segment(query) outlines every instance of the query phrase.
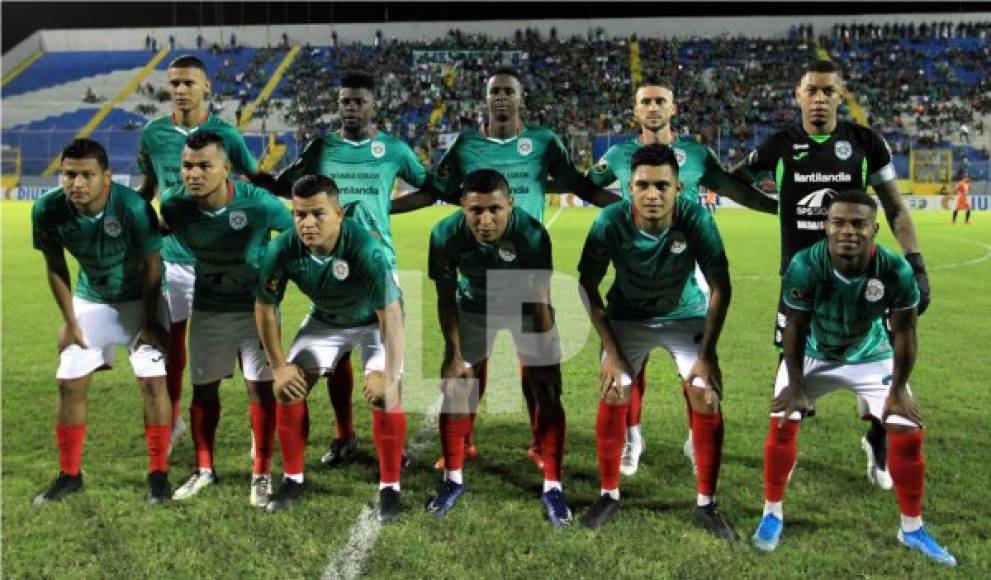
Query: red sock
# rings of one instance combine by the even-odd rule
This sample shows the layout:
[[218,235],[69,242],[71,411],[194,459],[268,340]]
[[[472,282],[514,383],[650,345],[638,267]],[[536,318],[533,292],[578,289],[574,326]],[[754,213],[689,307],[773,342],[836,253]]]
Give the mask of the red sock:
[[531,448],[535,449],[539,451],[541,448],[541,438],[539,432],[537,412],[537,405],[535,397],[530,386],[527,374],[525,367],[521,366],[520,368],[521,386],[522,392],[526,403],[529,422],[531,429]]
[[566,418],[562,407],[560,414],[549,415],[545,414],[538,414],[536,422],[538,431],[538,446],[544,465],[544,480],[562,481],[563,459],[565,444]]
[[405,445],[407,430],[406,417],[400,405],[389,411],[372,409],[372,435],[376,448],[379,460],[380,472],[380,483],[395,483],[400,481],[400,476],[403,450]]
[[172,424],[174,424],[181,414],[181,397],[184,372],[187,360],[186,351],[186,334],[187,320],[182,320],[171,324],[168,347],[166,356],[167,388],[172,407]]
[[917,517],[921,515],[922,509],[922,500],[925,482],[925,463],[922,450],[923,446],[923,432],[919,428],[911,431],[899,432],[887,431],[888,449],[887,460],[901,514],[910,517]]
[[[478,394],[476,406],[480,405],[484,394],[487,382],[487,360],[484,360],[475,366],[475,377],[478,382]],[[475,447],[474,431],[474,427],[477,414],[477,410],[468,412],[470,425],[465,437],[465,447]]]
[[441,414],[439,420],[439,426],[442,450],[445,463],[445,470],[459,470],[463,468],[464,458],[465,441],[471,429],[471,418],[465,417],[455,418],[447,414]]
[[284,404],[280,402],[276,404],[276,421],[280,448],[283,460],[285,474],[299,474],[304,472],[305,449],[307,440],[306,433],[306,423],[307,409],[305,403]]
[[170,441],[171,431],[171,425],[153,426],[145,425],[145,436],[149,459],[148,472],[168,471],[168,449]]
[[197,458],[197,464],[200,469],[213,469],[213,456],[215,436],[221,413],[221,407],[219,399],[214,397],[201,399],[197,398],[194,391],[194,397],[189,409],[190,417],[191,431]]
[[764,447],[764,476],[765,500],[773,502],[779,502],[783,500],[790,472],[794,466],[797,455],[797,439],[801,421],[786,421],[784,427],[778,427],[780,418],[772,417],[769,424],[769,431]]
[[251,428],[255,444],[255,454],[252,475],[271,474],[272,457],[274,453],[274,444],[276,425],[276,406],[275,399],[250,402],[250,412]]
[[718,477],[721,465],[721,454],[724,432],[721,414],[718,410],[715,414],[692,413],[692,435],[697,471],[697,490],[699,494],[711,496],[715,495]]
[[327,386],[336,421],[336,439],[342,439],[355,437],[352,408],[353,374],[350,351],[341,358],[327,382]]
[[631,386],[631,395],[629,403],[629,412],[627,416],[627,427],[633,427],[641,424],[641,416],[643,400],[645,393],[646,386],[645,379],[645,368],[642,368],[634,380]]
[[56,439],[59,450],[59,459],[60,471],[68,475],[78,475],[81,470],[82,453],[87,430],[87,426],[85,423],[81,425],[67,426],[56,424]]
[[618,489],[620,481],[620,464],[626,433],[626,416],[629,411],[629,404],[615,405],[609,405],[604,401],[600,401],[595,425],[597,458],[599,467],[601,489]]

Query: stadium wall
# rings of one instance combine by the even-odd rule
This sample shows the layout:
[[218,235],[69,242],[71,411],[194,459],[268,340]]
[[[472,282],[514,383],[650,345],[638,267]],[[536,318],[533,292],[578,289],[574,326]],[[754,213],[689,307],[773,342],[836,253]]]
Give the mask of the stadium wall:
[[7,52],[3,54],[3,61],[2,65],[5,76],[10,71],[14,69],[36,52],[44,50],[44,43],[43,39],[45,31],[37,31],[30,35]]
[[172,35],[180,47],[193,47],[201,33],[207,43],[229,43],[231,33],[237,36],[239,44],[255,46],[279,45],[282,33],[287,33],[292,44],[329,45],[332,31],[337,32],[339,43],[372,42],[376,31],[381,30],[386,37],[412,41],[442,38],[452,29],[459,29],[466,33],[483,33],[495,38],[511,38],[517,29],[536,28],[547,34],[553,26],[560,37],[585,36],[598,27],[603,27],[607,36],[680,37],[711,37],[721,35],[764,37],[785,37],[791,25],[802,23],[812,24],[817,32],[829,30],[834,24],[882,22],[897,23],[919,23],[936,21],[975,22],[991,20],[991,12],[951,13],[934,13],[920,14],[878,14],[829,16],[687,17],[623,19],[519,20],[341,24],[242,26],[197,28],[193,27],[156,27],[121,29],[57,30],[41,30],[42,44],[45,51],[96,50],[126,50],[143,49],[146,35],[153,35],[161,45]]

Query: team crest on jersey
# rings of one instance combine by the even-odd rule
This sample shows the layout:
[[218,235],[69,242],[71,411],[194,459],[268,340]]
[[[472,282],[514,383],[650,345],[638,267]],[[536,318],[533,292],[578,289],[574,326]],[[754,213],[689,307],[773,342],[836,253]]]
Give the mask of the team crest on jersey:
[[518,139],[517,146],[517,150],[520,155],[525,156],[529,155],[533,150],[533,144],[531,139],[526,137]]
[[382,158],[385,154],[385,144],[380,141],[372,141],[370,145],[371,154],[375,158]]
[[[792,300],[798,301],[803,299],[803,293],[802,289],[792,287],[789,294]],[[778,313],[778,325],[782,327],[786,326],[786,319],[785,315]]]
[[608,168],[608,164],[604,159],[600,159],[600,161],[594,165],[592,169],[594,173],[602,174],[606,172]]
[[687,156],[684,150],[675,148],[674,151],[679,168],[683,166],[686,160]]
[[884,285],[879,279],[872,278],[867,281],[864,297],[868,302],[876,302],[882,298],[884,294]]
[[836,157],[842,161],[844,161],[850,158],[852,154],[852,147],[849,141],[842,140],[835,143],[834,150]]
[[115,217],[109,217],[104,220],[103,228],[105,233],[109,236],[114,237],[118,237],[122,232],[122,225]]
[[669,248],[670,252],[677,255],[682,254],[687,248],[687,242],[684,236],[681,232],[672,232]]
[[502,241],[498,247],[498,254],[501,259],[506,262],[511,262],[516,259],[517,254],[513,243],[509,241]]
[[332,265],[332,272],[335,278],[340,281],[345,280],[349,276],[350,270],[348,262],[341,259],[335,259]]
[[247,224],[247,217],[244,211],[238,210],[233,210],[229,215],[229,223],[232,229],[236,230],[240,230],[244,228]]
[[278,292],[280,280],[277,276],[272,276],[267,279],[265,283],[266,287],[269,292],[274,294]]

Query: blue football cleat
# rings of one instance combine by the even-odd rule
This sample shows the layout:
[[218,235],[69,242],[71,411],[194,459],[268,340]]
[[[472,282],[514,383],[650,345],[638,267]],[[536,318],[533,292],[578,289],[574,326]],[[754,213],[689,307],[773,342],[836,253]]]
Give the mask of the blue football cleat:
[[897,536],[899,541],[907,547],[920,552],[927,557],[941,564],[953,567],[957,565],[955,557],[945,548],[937,543],[934,538],[927,533],[924,527],[909,533],[899,529]]
[[783,521],[772,514],[765,514],[759,524],[754,534],[752,539],[754,547],[762,551],[769,552],[774,551],[778,546],[783,528]]
[[437,495],[432,498],[426,505],[426,511],[430,514],[436,516],[443,516],[453,508],[464,493],[466,488],[464,484],[459,484],[449,481],[444,481]]
[[562,490],[558,489],[553,489],[542,494],[541,500],[547,510],[547,514],[550,522],[554,527],[560,527],[571,523],[572,519],[572,513],[570,509],[567,505]]

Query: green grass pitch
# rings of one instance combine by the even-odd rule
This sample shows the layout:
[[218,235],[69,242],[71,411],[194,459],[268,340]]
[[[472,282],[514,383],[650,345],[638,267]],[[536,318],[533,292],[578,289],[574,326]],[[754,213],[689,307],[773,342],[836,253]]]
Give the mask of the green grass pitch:
[[[399,522],[383,528],[360,570],[371,577],[580,577],[729,578],[986,576],[991,569],[989,455],[991,401],[983,367],[991,342],[988,320],[991,282],[991,223],[978,211],[974,226],[950,226],[948,213],[920,212],[914,215],[931,274],[935,302],[919,323],[920,355],[911,381],[926,422],[927,484],[924,515],[936,535],[961,561],[956,571],[945,570],[900,546],[895,539],[898,517],[894,494],[870,488],[859,440],[865,426],[856,416],[854,396],[842,393],[820,400],[818,417],[805,423],[800,436],[798,465],[786,498],[786,531],[776,554],[758,554],[746,540],[728,546],[693,525],[694,479],[680,448],[687,431],[684,406],[669,357],[656,350],[650,362],[644,417],[646,448],[639,474],[623,480],[624,506],[609,525],[594,533],[577,527],[555,531],[546,522],[538,497],[541,477],[525,457],[529,434],[513,362],[502,366],[505,379],[494,379],[477,430],[480,458],[466,466],[467,495],[445,519],[431,518],[421,508],[440,478],[431,466],[440,453],[436,430],[424,429],[424,410],[435,397],[441,345],[432,285],[426,278],[405,277],[410,324],[409,350],[422,352],[420,379],[406,386],[409,430],[416,458],[403,480],[405,514]],[[222,386],[223,414],[217,442],[217,470],[223,481],[188,503],[153,509],[144,503],[146,461],[139,396],[122,352],[113,371],[98,374],[89,393],[89,434],[84,454],[85,490],[60,504],[34,509],[29,502],[58,472],[53,432],[55,334],[61,321],[44,279],[43,258],[30,247],[30,204],[3,202],[2,230],[2,560],[4,577],[98,578],[121,577],[222,578],[319,577],[348,541],[353,522],[374,497],[377,472],[367,409],[359,394],[353,403],[363,457],[345,468],[326,471],[318,461],[333,432],[329,400],[322,384],[311,394],[312,434],[307,454],[309,496],[291,511],[271,517],[248,505],[250,434],[246,397],[239,377]],[[776,356],[769,344],[777,291],[778,236],[775,218],[739,210],[723,210],[716,216],[730,256],[734,295],[720,349],[725,381],[726,436],[719,499],[724,513],[745,539],[752,533],[762,510],[762,449]],[[577,514],[597,497],[598,481],[594,449],[597,349],[574,290],[575,265],[594,209],[548,209],[556,268],[562,275],[553,295],[567,348],[578,352],[563,365],[568,421],[565,490]],[[425,271],[429,228],[452,208],[433,208],[394,218],[394,237],[404,271]],[[192,470],[192,443],[187,435],[172,455],[171,483],[177,484]],[[298,293],[290,296],[282,312],[287,343],[306,306]],[[882,225],[881,243],[894,244],[886,225]]]

